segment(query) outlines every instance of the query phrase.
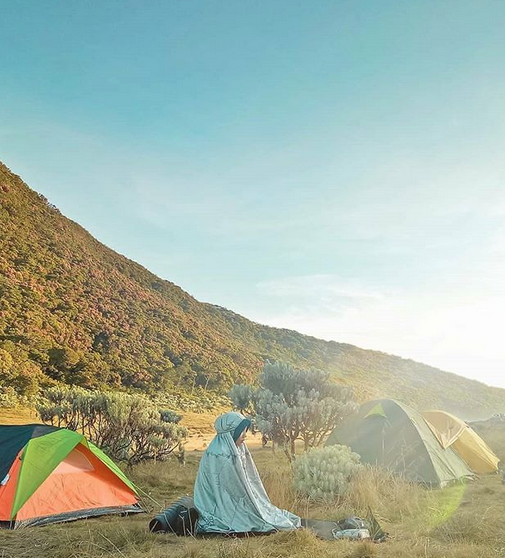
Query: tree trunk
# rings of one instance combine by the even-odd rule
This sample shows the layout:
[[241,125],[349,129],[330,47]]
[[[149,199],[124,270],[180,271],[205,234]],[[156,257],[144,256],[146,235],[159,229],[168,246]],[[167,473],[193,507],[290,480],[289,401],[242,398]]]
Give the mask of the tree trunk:
[[287,445],[285,446],[284,447],[284,452],[290,464],[294,463],[293,462],[293,456],[291,453],[290,449]]

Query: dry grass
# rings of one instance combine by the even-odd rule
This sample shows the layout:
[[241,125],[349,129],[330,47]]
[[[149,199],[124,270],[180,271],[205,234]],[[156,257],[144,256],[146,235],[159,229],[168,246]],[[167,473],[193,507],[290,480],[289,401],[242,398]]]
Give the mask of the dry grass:
[[183,417],[180,424],[190,429],[195,433],[209,434],[214,435],[215,432],[214,427],[214,422],[219,411],[211,413],[199,413],[188,411],[180,411],[180,413]]
[[419,513],[425,506],[430,493],[419,485],[413,485],[398,477],[382,469],[371,467],[365,467],[356,475],[346,496],[346,506],[354,510],[359,510],[363,515],[369,507],[378,515],[388,517],[390,521],[396,522]]
[[38,413],[34,409],[22,408],[19,407],[10,409],[6,408],[0,408],[0,425],[15,424],[23,424],[36,423],[41,422]]

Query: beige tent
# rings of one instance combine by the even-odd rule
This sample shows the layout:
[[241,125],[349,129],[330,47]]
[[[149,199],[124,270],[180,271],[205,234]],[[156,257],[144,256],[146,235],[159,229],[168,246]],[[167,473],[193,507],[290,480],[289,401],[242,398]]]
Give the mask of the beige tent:
[[480,474],[484,473],[497,472],[499,459],[479,436],[463,421],[451,414],[438,410],[421,412],[423,417],[434,434],[444,449],[450,446],[455,450],[474,472]]

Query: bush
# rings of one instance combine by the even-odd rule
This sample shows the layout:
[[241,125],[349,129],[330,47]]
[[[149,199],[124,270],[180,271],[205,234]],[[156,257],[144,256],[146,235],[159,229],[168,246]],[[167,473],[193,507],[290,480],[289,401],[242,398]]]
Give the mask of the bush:
[[254,394],[254,390],[251,386],[247,385],[234,385],[228,393],[228,396],[232,402],[233,408],[237,410],[243,414],[247,413],[251,411],[251,407]]
[[178,424],[181,420],[183,418],[182,415],[180,415],[171,410],[166,409],[160,411],[160,415],[161,421],[165,423],[169,423]]
[[294,485],[296,490],[309,498],[328,501],[345,494],[349,486],[350,481],[354,474],[360,470],[359,455],[351,451],[347,446],[335,445],[323,448],[310,450],[299,457],[294,464]]
[[226,396],[197,387],[189,394],[182,391],[178,392],[173,391],[169,393],[165,392],[158,393],[154,398],[156,403],[160,408],[175,409],[178,411],[186,411],[198,413],[204,413],[230,406],[230,401]]
[[6,387],[0,386],[0,408],[15,408],[21,405],[26,404],[27,398],[18,394],[13,387],[7,386]]
[[187,435],[186,429],[176,424],[181,418],[174,413],[160,410],[148,399],[142,396],[119,393],[109,393],[89,392],[83,389],[52,388],[45,391],[46,401],[36,406],[43,422],[79,431],[114,459],[125,461],[130,465],[151,459],[162,460],[175,450]]

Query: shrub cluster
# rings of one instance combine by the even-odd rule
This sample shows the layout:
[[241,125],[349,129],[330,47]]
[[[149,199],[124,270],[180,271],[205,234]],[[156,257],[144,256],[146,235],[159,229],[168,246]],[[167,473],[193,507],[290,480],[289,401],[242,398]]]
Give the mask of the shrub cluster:
[[162,407],[199,413],[214,411],[219,408],[230,406],[230,400],[225,396],[221,394],[201,388],[195,388],[190,394],[183,391],[177,392],[173,389],[170,393],[166,392],[162,392],[157,395],[155,401]]
[[110,393],[91,392],[78,388],[73,389],[54,387],[45,391],[45,400],[37,405],[37,410],[45,423],[68,428],[79,431],[114,459],[124,461],[131,465],[150,459],[163,460],[178,447],[187,435],[186,429],[177,424],[182,417],[166,409],[161,411],[146,397],[121,393]]
[[309,498],[328,501],[344,495],[354,474],[358,472],[361,468],[359,455],[353,452],[346,446],[334,445],[323,448],[310,450],[299,457],[294,464],[294,486],[296,490]]
[[14,408],[19,406],[28,405],[31,399],[26,396],[19,395],[13,387],[9,386],[0,386],[0,408]]

